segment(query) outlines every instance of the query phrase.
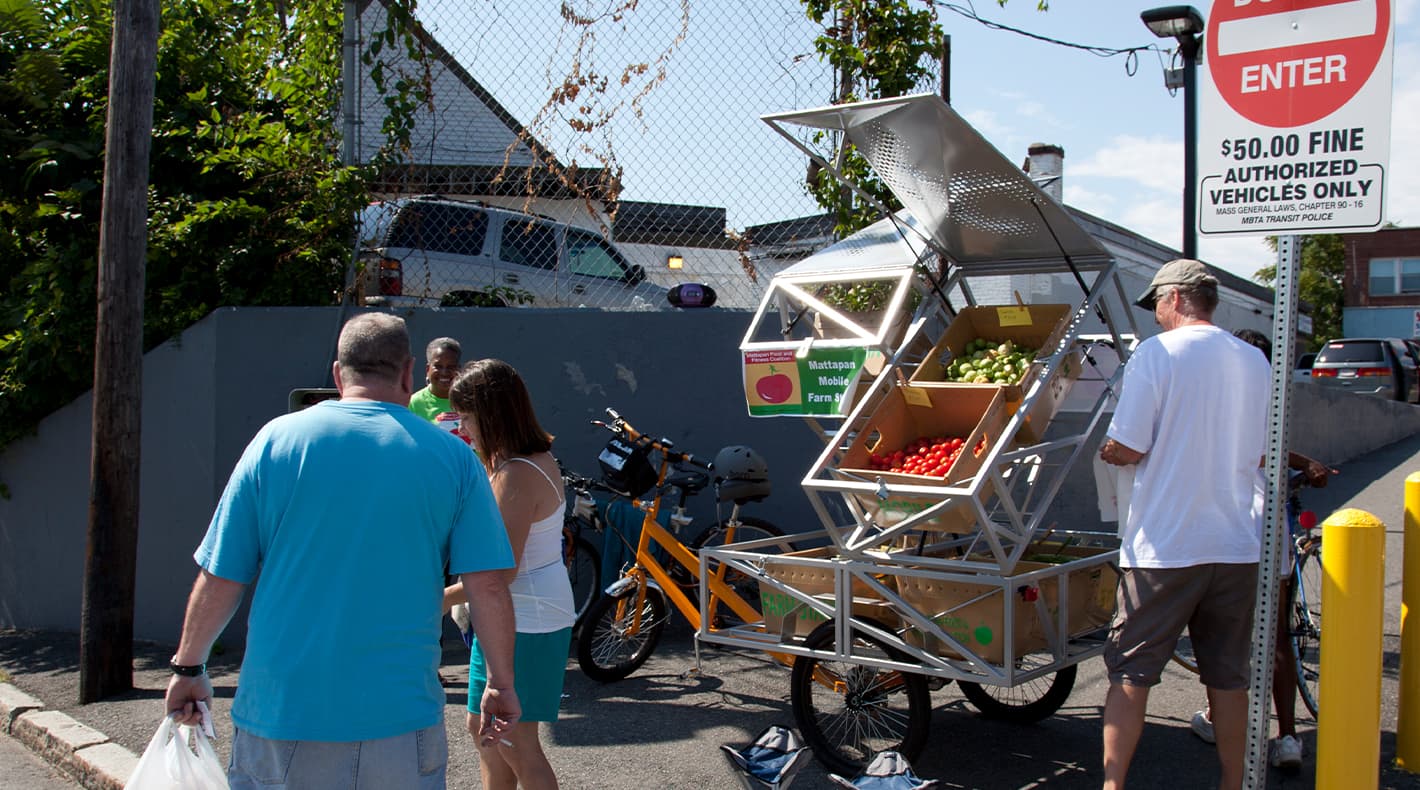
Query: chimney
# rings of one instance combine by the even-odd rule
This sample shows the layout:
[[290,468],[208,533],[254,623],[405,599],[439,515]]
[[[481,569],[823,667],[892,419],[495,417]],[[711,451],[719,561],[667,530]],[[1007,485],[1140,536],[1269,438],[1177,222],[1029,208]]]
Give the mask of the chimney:
[[1064,149],[1056,145],[1041,143],[1033,143],[1028,148],[1028,157],[1025,170],[1041,189],[1059,203],[1063,203],[1062,189]]

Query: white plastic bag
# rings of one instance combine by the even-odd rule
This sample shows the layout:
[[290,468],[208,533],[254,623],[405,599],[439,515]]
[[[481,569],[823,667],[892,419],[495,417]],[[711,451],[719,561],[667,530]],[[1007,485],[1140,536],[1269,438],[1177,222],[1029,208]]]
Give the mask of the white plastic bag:
[[[175,724],[171,717],[165,717],[144,752],[123,790],[228,790],[229,786],[221,761],[201,727],[189,727]],[[189,740],[193,740],[193,747],[189,747]]]

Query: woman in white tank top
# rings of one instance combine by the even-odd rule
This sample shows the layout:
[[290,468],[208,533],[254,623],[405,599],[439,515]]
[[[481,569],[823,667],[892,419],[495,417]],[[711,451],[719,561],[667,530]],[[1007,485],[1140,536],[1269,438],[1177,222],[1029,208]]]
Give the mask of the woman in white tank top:
[[[483,788],[541,790],[558,787],[555,774],[539,743],[538,721],[556,721],[575,612],[571,588],[562,557],[562,527],[565,503],[559,465],[550,451],[553,437],[539,426],[525,385],[516,370],[501,360],[484,359],[469,364],[459,373],[450,390],[450,401],[485,465],[518,564],[507,574],[516,620],[514,687],[522,707],[522,717],[508,735],[509,745],[483,745],[476,736]],[[471,733],[477,733],[479,702],[488,678],[476,638],[471,648],[468,727]],[[457,584],[446,591],[446,602],[463,593]]]

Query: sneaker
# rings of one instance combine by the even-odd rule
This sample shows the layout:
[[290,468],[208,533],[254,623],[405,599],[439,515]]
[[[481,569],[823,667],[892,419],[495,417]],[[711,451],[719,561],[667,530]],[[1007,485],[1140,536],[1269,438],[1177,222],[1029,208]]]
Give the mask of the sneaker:
[[1211,744],[1215,743],[1214,727],[1206,711],[1195,711],[1190,722],[1193,733],[1202,740]]
[[1270,745],[1270,766],[1286,771],[1295,771],[1300,769],[1303,755],[1303,747],[1299,739],[1290,735],[1285,735],[1272,741]]

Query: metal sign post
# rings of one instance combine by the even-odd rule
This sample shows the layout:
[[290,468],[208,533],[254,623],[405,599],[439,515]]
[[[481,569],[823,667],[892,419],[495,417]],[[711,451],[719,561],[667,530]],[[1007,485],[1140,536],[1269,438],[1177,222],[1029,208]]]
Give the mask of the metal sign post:
[[1288,483],[1289,413],[1288,395],[1296,333],[1295,328],[1301,237],[1289,235],[1277,237],[1277,292],[1273,323],[1272,397],[1269,405],[1268,440],[1265,459],[1266,501],[1262,551],[1258,571],[1249,708],[1248,758],[1244,788],[1264,788],[1266,784],[1270,704],[1277,616],[1286,603],[1278,598],[1280,570],[1286,567],[1285,547],[1290,537],[1284,509]]

